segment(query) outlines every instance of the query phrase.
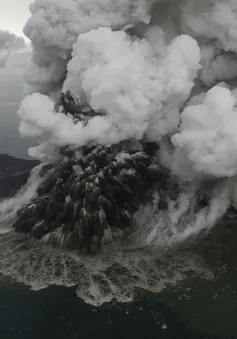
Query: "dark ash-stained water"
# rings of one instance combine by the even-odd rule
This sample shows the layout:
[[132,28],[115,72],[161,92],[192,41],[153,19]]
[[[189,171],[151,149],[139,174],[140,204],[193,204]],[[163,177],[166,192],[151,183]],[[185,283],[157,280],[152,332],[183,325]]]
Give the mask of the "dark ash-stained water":
[[[76,296],[78,287],[50,286],[42,290],[36,291],[7,277],[1,276],[0,285],[0,338],[7,339],[43,339],[116,338],[180,338],[200,339],[209,338],[221,339],[230,338],[237,338],[237,326],[236,322],[237,310],[237,301],[236,294],[237,278],[236,251],[237,233],[234,223],[217,227],[211,234],[198,242],[186,251],[187,256],[196,254],[196,258],[200,259],[199,266],[203,266],[203,272],[207,271],[212,274],[199,276],[190,272],[185,279],[173,285],[169,284],[158,293],[154,294],[139,290],[134,302],[120,303],[114,300],[99,307],[91,306]],[[24,183],[24,176],[19,175],[19,182]],[[21,160],[15,159],[16,166],[22,164]],[[7,158],[1,156],[2,160]]]
[[[199,240],[181,253],[174,251],[156,265],[156,293],[150,293],[141,288],[137,292],[134,302],[123,303],[113,300],[97,307],[85,303],[81,297],[88,297],[81,288],[84,279],[80,279],[81,287],[76,276],[77,270],[71,273],[67,269],[66,261],[61,261],[62,255],[53,257],[50,252],[45,251],[45,258],[38,258],[41,265],[44,260],[44,265],[38,266],[34,259],[45,249],[38,249],[37,245],[29,248],[21,243],[16,249],[7,246],[9,239],[0,238],[5,247],[1,245],[0,256],[0,271],[4,271],[6,276],[0,275],[0,339],[97,339],[125,338],[170,339],[174,338],[195,339],[237,339],[237,290],[237,266],[236,262],[237,252],[237,232],[235,223],[215,228],[210,236]],[[22,159],[12,158],[8,154],[22,158],[27,158],[28,143],[20,139],[17,128],[19,122],[16,113],[20,97],[19,76],[15,74],[2,74],[0,86],[0,105],[1,123],[0,148],[0,199],[13,194],[26,182],[30,170],[35,164]],[[121,293],[130,288],[128,276],[132,272],[124,271],[123,279],[119,280],[119,276],[113,275],[114,271],[106,272]],[[65,268],[65,280],[60,283],[68,286],[55,286],[61,263]],[[40,289],[35,291],[31,288],[37,281]],[[59,260],[59,264],[53,272],[55,260]],[[29,286],[19,282],[21,277]],[[26,267],[23,260],[27,258]],[[129,254],[132,258],[136,255]],[[148,273],[146,277],[151,278]]]
[[[23,285],[12,282],[5,278],[1,278],[0,293],[0,337],[6,339],[41,339],[112,338],[178,338],[202,339],[207,338],[223,339],[228,338],[237,338],[237,327],[236,323],[237,307],[236,293],[237,271],[235,263],[236,253],[233,243],[226,248],[227,243],[223,246],[216,245],[214,249],[205,254],[216,275],[215,279],[208,280],[191,276],[175,286],[169,286],[157,295],[140,295],[137,301],[126,304],[115,302],[107,303],[98,308],[84,303],[81,299],[76,297],[75,288],[57,287],[52,286],[40,291],[34,291]],[[230,234],[236,237],[236,232]]]

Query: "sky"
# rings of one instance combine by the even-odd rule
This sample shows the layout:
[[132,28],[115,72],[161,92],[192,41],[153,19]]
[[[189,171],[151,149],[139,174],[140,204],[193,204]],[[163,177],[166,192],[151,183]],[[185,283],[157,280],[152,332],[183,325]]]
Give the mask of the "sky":
[[[23,72],[22,67],[17,67],[11,68],[10,66],[6,68],[0,68],[0,119],[1,123],[0,130],[0,154],[7,153],[19,157],[27,157],[27,149],[34,143],[21,138],[18,130],[19,124],[19,118],[17,115],[17,111],[22,98],[23,76]],[[1,5],[0,18],[0,29],[7,30],[18,35],[24,36],[22,30],[27,20],[30,16],[29,5],[34,0],[0,0]]]
[[22,30],[26,22],[30,15],[30,13],[28,9],[29,8],[29,4],[33,2],[33,0],[1,0],[0,22],[0,29],[9,30],[14,33],[18,35],[23,35],[23,34]]

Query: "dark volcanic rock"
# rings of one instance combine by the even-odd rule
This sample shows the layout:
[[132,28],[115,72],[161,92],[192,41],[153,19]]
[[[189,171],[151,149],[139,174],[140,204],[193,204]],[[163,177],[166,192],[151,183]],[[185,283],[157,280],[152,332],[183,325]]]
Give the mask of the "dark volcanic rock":
[[[142,204],[145,204],[152,195],[153,190],[159,186],[160,202],[159,208],[167,208],[167,201],[171,190],[175,196],[178,189],[175,185],[170,185],[169,175],[156,164],[156,153],[159,147],[154,143],[150,143],[128,140],[112,146],[90,145],[79,148],[68,146],[61,148],[61,159],[52,168],[48,168],[46,176],[38,190],[35,198],[18,213],[18,217],[14,225],[16,231],[24,232],[34,237],[60,245],[86,252],[94,252],[104,244],[112,241],[114,235],[123,234],[125,230],[132,228],[133,216]],[[104,112],[96,113],[87,105],[82,104],[69,92],[62,94],[61,101],[65,114],[70,114],[76,123],[79,119],[86,125],[90,118]]]
[[[114,237],[125,235],[127,230],[132,229],[135,212],[143,205],[147,204],[153,197],[154,190],[159,196],[156,207],[157,211],[169,209],[170,202],[178,208],[180,193],[184,188],[180,187],[181,183],[171,176],[171,174],[157,163],[157,153],[159,146],[155,143],[143,141],[127,140],[115,145],[94,145],[90,144],[83,147],[64,146],[60,149],[61,157],[53,166],[45,166],[43,170],[46,174],[42,183],[38,189],[36,195],[23,209],[19,211],[17,219],[14,225],[16,231],[23,232],[44,241],[89,253],[93,253],[105,244],[111,242]],[[61,97],[64,113],[72,116],[75,122],[80,121],[86,125],[91,117],[104,112],[96,113],[87,105],[80,102],[68,92]],[[185,214],[180,220],[178,227],[182,230],[190,218],[201,210],[208,209],[210,197],[215,187],[215,182],[211,182],[209,186],[204,183],[197,193],[198,198],[193,200]]]
[[[62,159],[50,169],[38,190],[35,198],[18,213],[18,217],[14,225],[15,229],[41,239],[48,240],[54,243],[89,252],[93,252],[105,243],[110,242],[113,237],[114,230],[124,230],[132,227],[132,216],[146,199],[157,177],[158,170],[153,167],[154,160],[153,156],[154,150],[158,147],[154,144],[144,144],[130,140],[113,146],[86,146],[78,148],[68,146],[61,148]],[[94,112],[88,105],[80,103],[69,91],[61,96],[64,113],[72,115],[75,123],[80,120],[86,125],[91,117],[102,113]]]
[[102,146],[84,147],[80,149],[73,149],[67,146],[61,150],[63,159],[49,171],[38,190],[37,195],[19,214],[14,226],[17,231],[22,231],[38,238],[50,234],[52,240],[67,246],[88,252],[92,252],[105,243],[112,240],[114,228],[123,230],[132,226],[132,217],[142,203],[147,200],[149,192],[157,179],[153,172],[159,173],[153,167],[153,158],[141,148],[130,147],[128,142],[112,146]]

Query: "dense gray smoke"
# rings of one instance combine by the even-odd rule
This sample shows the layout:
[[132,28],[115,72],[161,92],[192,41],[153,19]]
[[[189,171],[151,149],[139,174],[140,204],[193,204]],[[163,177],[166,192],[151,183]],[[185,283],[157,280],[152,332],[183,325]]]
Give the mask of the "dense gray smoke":
[[[221,194],[215,195],[215,190],[220,191],[219,184],[224,189],[225,203],[220,199],[215,217],[208,221],[208,210],[202,220],[202,228],[214,223],[235,199],[235,177],[237,173],[237,140],[235,135],[237,120],[235,78],[237,74],[236,54],[237,50],[236,2],[231,0],[226,1],[204,0],[198,3],[192,0],[176,1],[172,0],[162,1],[129,0],[116,2],[112,0],[91,1],[77,0],[64,1],[44,0],[35,0],[30,7],[32,15],[24,29],[25,34],[31,39],[33,48],[32,62],[26,76],[29,94],[24,99],[18,113],[21,119],[20,131],[23,136],[38,138],[40,145],[29,150],[30,155],[40,159],[51,159],[60,147],[68,145],[79,147],[89,144],[111,145],[131,139],[155,143],[160,146],[156,155],[159,163],[167,169],[182,186],[186,186],[194,192],[176,204],[176,209],[181,209],[180,216],[190,210],[193,198],[205,182],[212,182],[212,195],[216,205]],[[80,119],[75,122],[71,114],[65,114],[59,100],[62,92],[70,92],[77,100],[78,108],[86,104],[97,114],[86,122]],[[190,181],[195,181],[194,188],[190,188]]]
[[[227,1],[204,0],[197,4],[193,0],[173,1],[115,1],[110,0],[92,1],[74,0],[66,1],[36,0],[30,7],[32,14],[24,29],[25,34],[32,40],[33,50],[32,64],[26,77],[32,96],[27,96],[23,102],[19,114],[22,119],[20,130],[23,135],[41,138],[51,145],[60,146],[70,144],[80,146],[91,140],[97,143],[112,144],[131,138],[152,140],[159,143],[168,138],[173,145],[172,156],[178,173],[188,165],[194,177],[207,174],[216,177],[229,177],[235,175],[236,169],[235,113],[236,95],[234,80],[237,73],[236,51],[236,2],[231,0]],[[75,125],[71,117],[55,111],[55,102],[59,97],[61,90],[65,91],[69,90],[78,97],[79,103],[87,102],[93,110],[106,114],[92,118],[86,126],[81,121]],[[32,153],[47,153],[42,145]]]
[[[32,43],[32,58],[25,76],[27,87],[18,114],[21,119],[19,130],[22,136],[37,139],[38,146],[29,149],[29,155],[54,166],[43,186],[37,192],[35,197],[20,214],[16,228],[37,236],[46,242],[50,239],[57,244],[76,237],[83,239],[82,245],[100,237],[105,243],[105,233],[111,229],[108,214],[123,206],[115,223],[122,220],[127,212],[133,221],[133,232],[128,242],[137,248],[170,247],[204,230],[209,231],[225,214],[230,207],[237,207],[237,133],[237,0],[34,0],[30,7],[32,15],[23,30]],[[139,198],[128,177],[138,177],[142,171],[156,174],[152,192],[146,202]],[[123,199],[118,198],[111,186],[128,192],[129,198],[126,207]],[[102,213],[98,201],[108,202],[113,199],[112,208]],[[91,217],[92,206],[96,206],[96,218]],[[110,240],[116,240],[117,235],[109,233]],[[149,154],[147,145],[153,145],[154,150]],[[110,190],[103,190],[104,182]],[[135,200],[137,208],[130,208]],[[98,165],[98,158],[103,159],[102,164]],[[121,224],[115,229],[124,229]]]

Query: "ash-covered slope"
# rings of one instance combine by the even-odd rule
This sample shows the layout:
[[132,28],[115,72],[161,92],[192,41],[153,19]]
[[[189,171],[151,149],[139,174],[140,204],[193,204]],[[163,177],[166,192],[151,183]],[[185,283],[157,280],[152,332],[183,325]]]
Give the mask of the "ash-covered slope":
[[[237,142],[236,134],[237,122],[237,92],[236,88],[237,64],[236,2],[232,0],[203,0],[198,2],[193,0],[118,0],[35,0],[30,9],[32,14],[23,31],[31,39],[33,48],[31,63],[25,77],[28,85],[25,97],[18,112],[21,119],[20,132],[22,136],[37,138],[39,146],[29,149],[30,156],[52,165],[34,199],[20,211],[14,225],[16,229],[43,239],[85,250],[92,251],[111,238],[111,230],[135,226],[134,235],[141,246],[151,245],[156,246],[162,242],[171,244],[197,234],[202,230],[209,231],[225,214],[229,207],[236,208]],[[145,209],[152,212],[137,222],[137,213]],[[149,145],[153,145],[155,151],[150,153]]]
[[[217,223],[223,227],[223,219],[235,222],[237,202],[237,82],[237,0],[34,0],[30,7],[31,15],[23,31],[32,42],[32,58],[25,76],[26,83],[25,96],[18,111],[21,135],[37,141],[38,146],[29,149],[29,155],[43,162],[32,173],[25,187],[14,197],[0,204],[1,233],[12,232],[2,236],[0,243],[0,272],[38,289],[54,284],[78,287],[77,294],[88,302],[98,305],[113,298],[123,301],[131,301],[137,289],[159,292],[168,283],[176,283],[189,272],[202,274],[204,263],[190,248],[197,237],[209,233]],[[81,255],[64,247],[72,248],[85,253],[94,253],[103,247],[97,256]],[[198,238],[198,248],[203,239]]]
[[[144,143],[133,140],[129,140],[113,145],[91,145],[81,147],[65,146],[60,149],[60,155],[58,161],[48,171],[42,183],[38,189],[36,197],[30,201],[28,205],[18,212],[17,221],[13,224],[16,230],[28,233],[37,238],[41,238],[66,247],[92,252],[100,248],[102,244],[110,243],[116,235],[122,234],[124,230],[131,229],[133,224],[133,215],[139,208],[141,204],[145,204],[152,195],[155,189],[154,184],[163,185],[162,180],[166,179],[162,173],[156,161],[155,154],[158,146],[154,143]],[[80,120],[86,123],[96,114],[88,108],[86,110],[78,106],[74,97],[69,92],[65,95],[61,95],[65,114],[72,114],[75,122]]]
[[[23,232],[42,241],[66,248],[75,249],[84,253],[94,253],[115,240],[122,239],[127,240],[129,235],[140,240],[143,245],[152,246],[163,241],[167,244],[182,241],[182,237],[188,237],[209,229],[226,215],[228,220],[229,199],[232,188],[226,180],[220,181],[209,178],[202,182],[183,182],[168,169],[159,164],[159,144],[143,140],[130,139],[111,145],[96,145],[92,142],[85,146],[78,147],[71,145],[61,147],[58,154],[53,163],[46,165],[41,173],[46,173],[32,200],[18,211],[16,220],[13,225],[14,229],[18,232]],[[69,91],[61,96],[62,114],[73,119],[74,124],[81,122],[86,125],[97,115],[102,117],[104,113],[98,114],[85,104],[81,106],[73,95]],[[150,225],[148,229],[139,229],[136,224],[143,223],[143,218]],[[142,215],[139,221],[139,211],[143,211],[150,205],[150,215]],[[232,207],[232,219],[236,212]]]

